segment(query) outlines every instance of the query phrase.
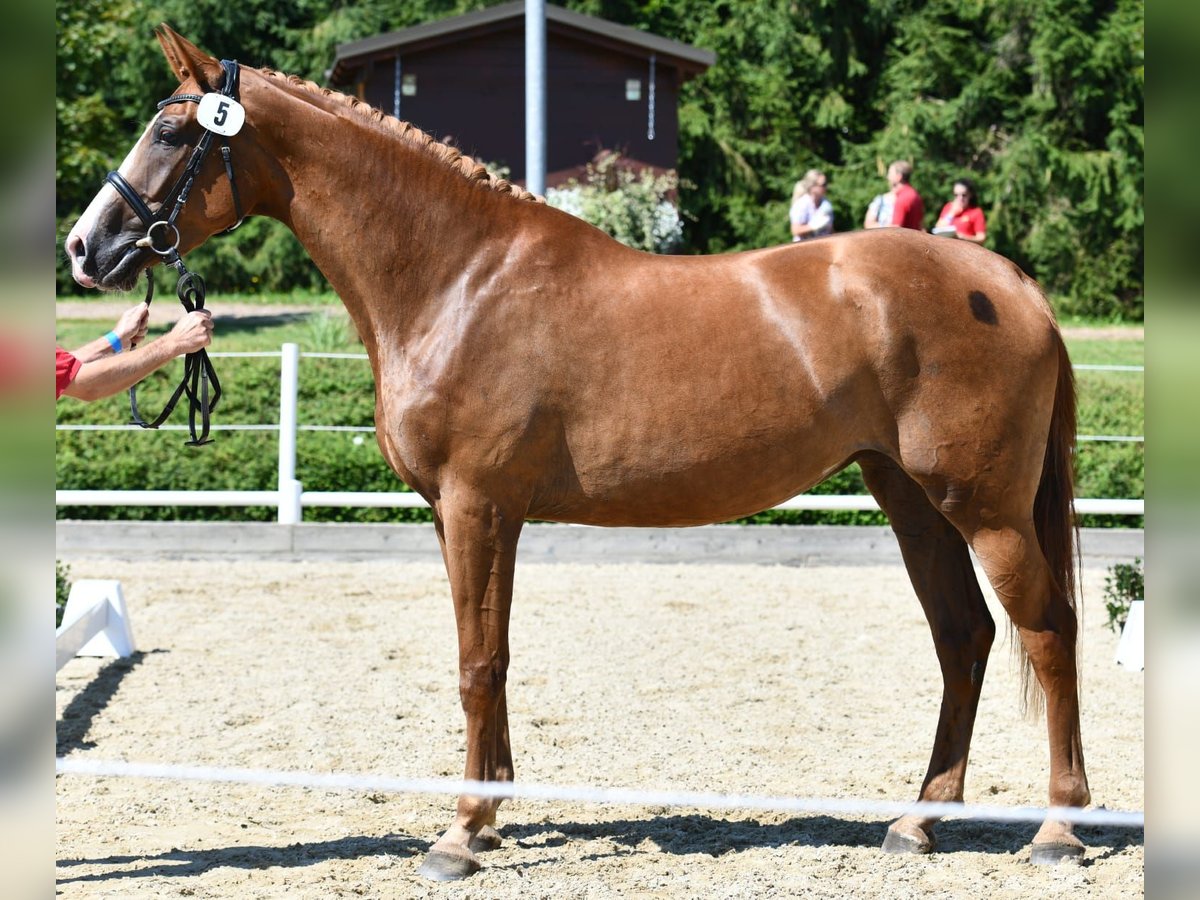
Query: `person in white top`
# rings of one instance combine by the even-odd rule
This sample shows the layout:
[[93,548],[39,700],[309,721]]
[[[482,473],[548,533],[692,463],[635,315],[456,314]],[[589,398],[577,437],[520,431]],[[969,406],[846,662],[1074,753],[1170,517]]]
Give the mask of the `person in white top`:
[[827,179],[825,173],[812,168],[795,184],[789,216],[793,241],[797,242],[829,234],[833,231],[833,209],[831,203],[826,199]]

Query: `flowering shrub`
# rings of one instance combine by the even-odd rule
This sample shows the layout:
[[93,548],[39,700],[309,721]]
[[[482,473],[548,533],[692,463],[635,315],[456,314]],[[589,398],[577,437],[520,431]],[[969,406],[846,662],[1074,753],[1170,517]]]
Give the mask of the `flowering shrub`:
[[548,204],[583,219],[604,231],[622,243],[637,249],[660,253],[669,253],[677,249],[682,239],[682,222],[677,208],[670,198],[678,188],[678,177],[673,169],[659,175],[648,169],[636,172],[624,164],[617,153],[605,153],[588,165],[582,182],[572,179],[565,187],[547,189],[546,198]]

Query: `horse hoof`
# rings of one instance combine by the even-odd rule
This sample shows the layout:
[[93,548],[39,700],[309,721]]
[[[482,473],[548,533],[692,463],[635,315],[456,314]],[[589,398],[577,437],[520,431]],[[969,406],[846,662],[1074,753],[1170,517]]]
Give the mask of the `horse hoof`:
[[922,855],[930,853],[935,847],[936,842],[931,836],[924,840],[912,836],[889,828],[886,834],[882,847],[883,852],[891,854],[917,854]]
[[502,844],[502,837],[494,827],[485,824],[476,835],[472,837],[469,843],[469,849],[473,852],[480,852],[491,851],[499,848]]
[[1055,865],[1065,862],[1076,862],[1081,861],[1085,853],[1085,847],[1077,844],[1057,842],[1053,843],[1032,844],[1030,860],[1033,865]]
[[417,873],[423,877],[436,881],[452,881],[466,879],[481,869],[480,863],[472,858],[435,850],[430,850],[426,856]]

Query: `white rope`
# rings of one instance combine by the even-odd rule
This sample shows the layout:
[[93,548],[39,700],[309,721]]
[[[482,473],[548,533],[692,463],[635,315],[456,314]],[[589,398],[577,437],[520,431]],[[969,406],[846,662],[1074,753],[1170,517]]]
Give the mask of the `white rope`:
[[[1080,371],[1144,372],[1144,365],[1092,364],[1073,364],[1073,369]],[[251,352],[218,352],[208,353],[211,358],[234,358],[238,357],[247,358],[278,358],[281,354],[277,351]],[[304,358],[345,359],[369,360],[367,353],[306,352],[299,354]]]
[[[131,431],[136,432],[146,430],[135,424],[57,424],[56,431]],[[376,426],[316,425],[298,425],[296,430],[308,432],[336,432],[375,433]],[[1112,436],[1107,435],[1078,435],[1076,439],[1080,443],[1097,442],[1145,443],[1145,435]],[[278,431],[278,424],[214,424],[210,426],[210,431]],[[189,426],[163,424],[157,430],[165,431],[187,431]]]
[[868,816],[877,815],[893,818],[910,814],[932,817],[950,817],[1002,822],[1040,822],[1047,819],[1078,824],[1144,828],[1144,813],[1103,809],[1010,807],[944,802],[904,802],[827,798],[802,798],[609,788],[573,787],[510,782],[457,781],[449,779],[413,779],[333,773],[290,772],[242,768],[175,765],[57,757],[57,774],[176,780],[370,792],[462,795],[594,803],[736,810],[743,809]]
[[[1073,369],[1078,370],[1089,371],[1144,372],[1144,365],[1090,364],[1074,364]],[[363,353],[344,353],[310,352],[305,351],[300,354],[302,358],[348,359],[369,360],[368,354]],[[262,357],[279,356],[279,352],[266,352],[262,353],[209,353],[210,357],[223,356],[244,356],[248,357],[257,356]]]

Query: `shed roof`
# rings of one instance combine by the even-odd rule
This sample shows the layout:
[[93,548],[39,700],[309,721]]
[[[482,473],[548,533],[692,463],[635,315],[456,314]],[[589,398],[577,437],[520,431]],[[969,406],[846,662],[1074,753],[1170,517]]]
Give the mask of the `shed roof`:
[[[419,25],[339,45],[328,77],[333,84],[339,84],[349,67],[366,58],[401,51],[412,52],[509,26],[511,20],[525,17],[525,0],[516,0],[482,10]],[[701,74],[716,62],[716,54],[710,51],[546,3],[547,32],[571,33],[578,38],[628,51],[632,48],[640,54],[655,53],[662,64],[676,66],[686,78]]]

